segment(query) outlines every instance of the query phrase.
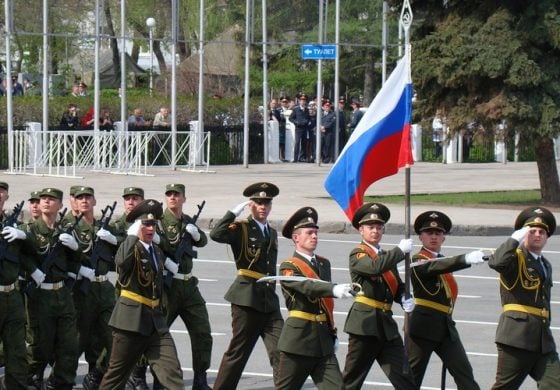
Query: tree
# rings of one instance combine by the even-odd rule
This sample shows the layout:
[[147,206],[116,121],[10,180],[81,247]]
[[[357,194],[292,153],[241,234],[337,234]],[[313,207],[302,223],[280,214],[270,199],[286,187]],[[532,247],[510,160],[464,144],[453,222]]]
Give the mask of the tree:
[[542,200],[545,204],[560,205],[560,183],[554,153],[552,139],[558,135],[560,128],[560,30],[560,3],[555,0],[507,1],[479,0],[468,1],[450,0],[443,2],[434,0],[413,4],[414,18],[412,37],[412,78],[418,98],[415,108],[416,114],[425,119],[432,117],[437,109],[444,109],[451,129],[457,131],[475,119],[487,129],[494,129],[497,124],[505,120],[508,129],[519,132],[522,138],[531,138],[537,140],[535,144]]

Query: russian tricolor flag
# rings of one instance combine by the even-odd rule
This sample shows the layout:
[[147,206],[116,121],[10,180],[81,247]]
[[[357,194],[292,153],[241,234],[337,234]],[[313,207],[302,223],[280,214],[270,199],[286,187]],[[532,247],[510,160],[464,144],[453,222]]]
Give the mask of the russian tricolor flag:
[[370,185],[381,178],[395,174],[402,167],[413,164],[412,152],[410,142],[410,128],[412,105],[412,91],[410,67],[410,55],[406,54],[399,61],[396,67],[363,116],[331,170],[324,183],[325,189],[341,207],[351,221],[354,213],[363,203],[363,197],[365,192]]

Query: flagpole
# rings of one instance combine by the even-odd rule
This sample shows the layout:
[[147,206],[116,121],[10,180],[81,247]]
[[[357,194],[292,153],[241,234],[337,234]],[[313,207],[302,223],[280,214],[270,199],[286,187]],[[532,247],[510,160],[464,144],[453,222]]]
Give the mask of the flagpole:
[[[403,28],[405,35],[405,58],[409,62],[408,71],[410,72],[411,51],[410,36],[410,29],[413,19],[413,15],[409,0],[404,0],[399,21]],[[405,238],[410,238],[411,232],[411,169],[410,164],[406,164],[405,169]],[[407,346],[408,342],[409,320],[410,313],[405,312],[403,332],[404,334],[404,346],[405,353],[403,365],[403,372],[409,373],[408,355]],[[411,275],[410,262],[411,264],[410,252],[405,255],[405,298],[408,299],[411,297]],[[409,132],[409,146],[410,144],[410,130]],[[409,73],[409,80],[411,79]]]

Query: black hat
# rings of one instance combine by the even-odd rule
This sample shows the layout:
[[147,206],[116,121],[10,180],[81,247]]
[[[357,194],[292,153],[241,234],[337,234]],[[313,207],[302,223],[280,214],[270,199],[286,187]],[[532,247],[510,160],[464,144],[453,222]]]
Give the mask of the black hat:
[[243,195],[252,199],[271,199],[279,194],[279,188],[275,185],[271,183],[265,182],[255,183],[250,185],[244,190]]
[[300,94],[298,98],[300,100],[308,100],[308,96],[305,94]]
[[414,223],[414,229],[417,234],[419,234],[423,231],[432,229],[439,230],[445,233],[449,233],[452,227],[452,223],[449,217],[445,214],[441,212],[437,211],[426,211],[417,217]]
[[92,187],[82,186],[78,186],[75,190],[73,196],[76,197],[80,196],[81,195],[89,195],[94,196],[94,190]]
[[517,230],[525,226],[536,227],[536,226],[544,228],[547,232],[549,238],[553,234],[556,228],[556,221],[554,215],[547,209],[543,207],[530,207],[525,209],[520,213],[516,219],[514,227]]
[[167,194],[170,192],[176,192],[182,194],[184,197],[185,193],[185,186],[182,184],[167,184],[166,187],[165,194]]
[[0,181],[0,188],[7,190],[9,190],[9,184],[6,182]]
[[299,228],[307,228],[312,227],[318,229],[318,213],[314,208],[310,207],[303,207],[296,211],[285,223],[282,230],[282,235],[286,238],[291,238],[292,232]]
[[146,199],[140,203],[132,210],[127,214],[126,218],[126,222],[131,223],[139,219],[143,221],[155,221],[160,219],[163,213],[163,209],[162,205],[159,201],[152,199]]
[[376,203],[372,202],[363,204],[355,213],[352,219],[352,224],[357,230],[361,224],[372,224],[377,223],[386,224],[390,217],[390,212],[388,208],[380,203]]
[[144,198],[144,191],[142,188],[136,187],[125,187],[123,191],[123,195],[121,196],[125,197],[129,195],[136,195],[141,197]]
[[60,190],[56,188],[48,187],[50,188],[46,188],[41,191],[39,196],[44,197],[42,196],[47,196],[60,200],[62,200],[63,196],[63,191]]

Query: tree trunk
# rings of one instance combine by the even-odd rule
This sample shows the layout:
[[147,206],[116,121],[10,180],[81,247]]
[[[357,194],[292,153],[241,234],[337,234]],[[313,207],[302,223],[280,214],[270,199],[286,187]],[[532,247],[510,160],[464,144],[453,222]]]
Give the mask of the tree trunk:
[[535,148],[541,193],[541,197],[544,204],[548,205],[559,206],[560,204],[560,183],[554,150],[554,141],[549,137],[544,137],[538,142],[536,144]]
[[373,50],[366,49],[366,56],[364,78],[363,101],[364,106],[368,106],[374,98],[374,89],[375,83],[374,79],[375,73],[375,59]]

